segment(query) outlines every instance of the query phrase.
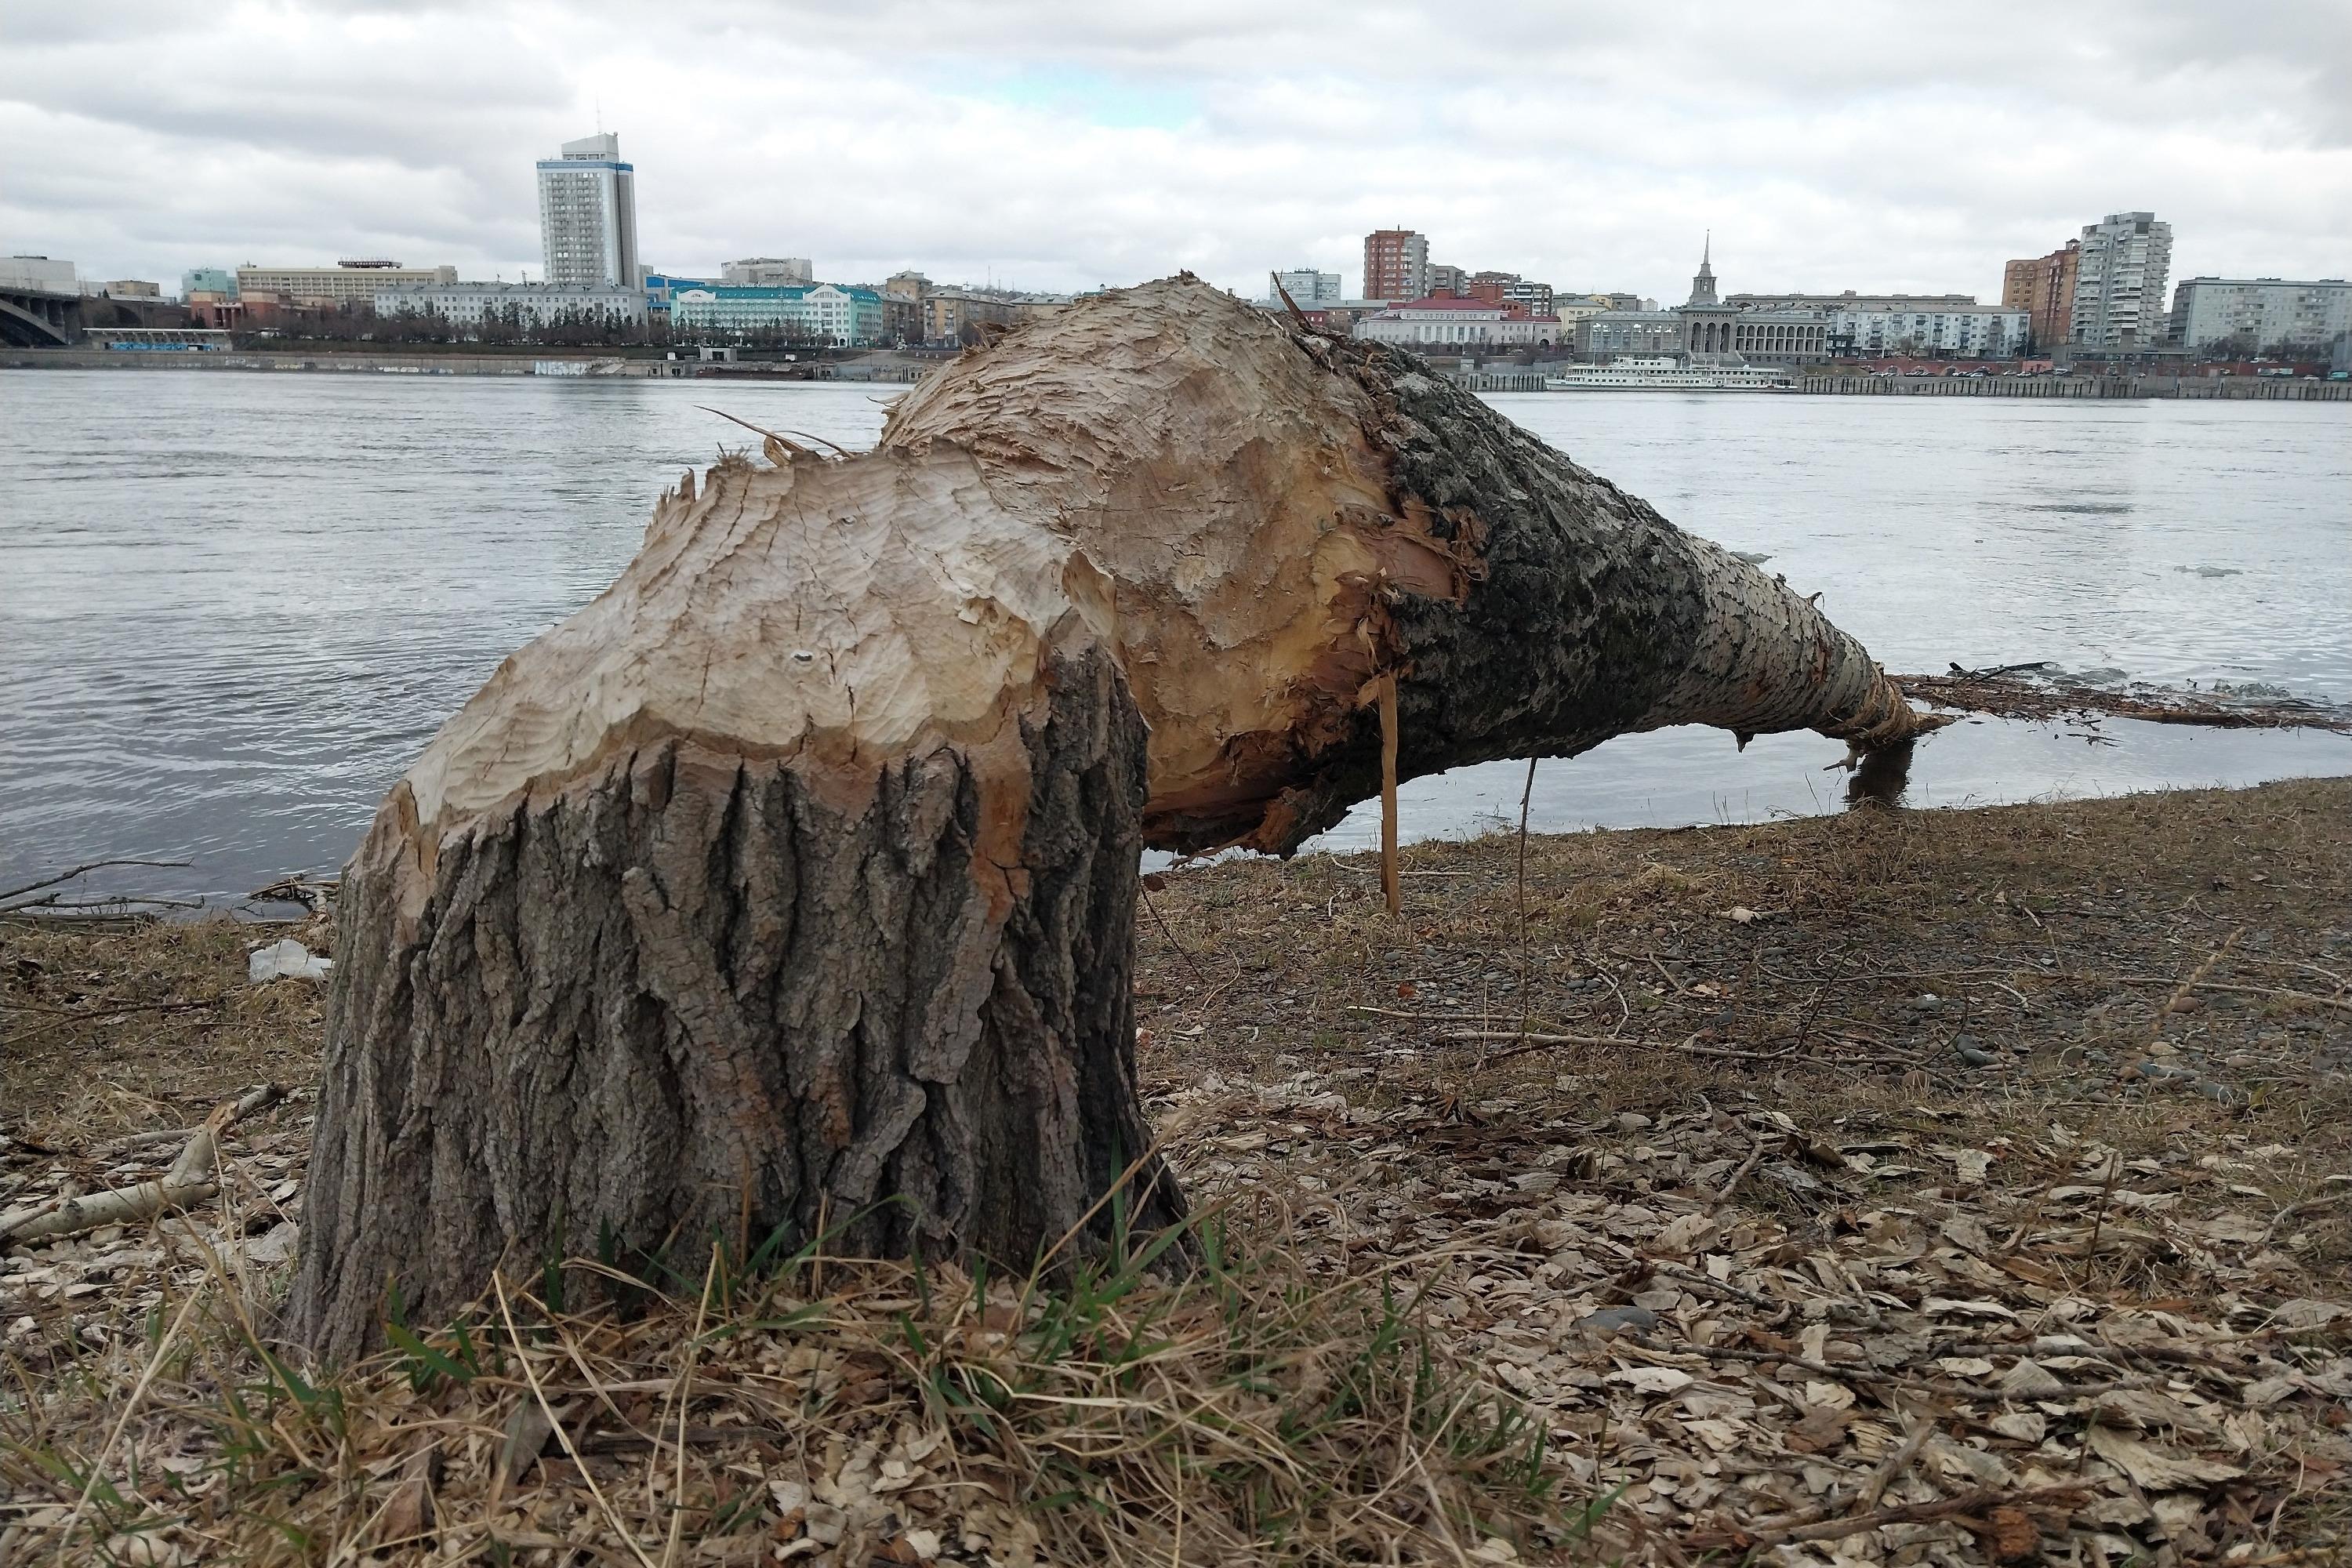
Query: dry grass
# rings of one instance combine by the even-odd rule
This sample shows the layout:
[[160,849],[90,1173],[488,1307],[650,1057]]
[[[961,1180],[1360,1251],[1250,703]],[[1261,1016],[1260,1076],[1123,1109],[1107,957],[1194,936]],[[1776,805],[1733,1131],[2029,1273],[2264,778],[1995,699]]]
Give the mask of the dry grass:
[[250,986],[246,978],[247,947],[263,936],[297,935],[320,952],[331,951],[331,925],[263,927],[219,918],[183,923],[132,921],[61,924],[0,918],[0,1009],[5,1009],[5,1048],[0,1050],[0,1132],[66,1144],[157,1126],[189,1126],[217,1100],[259,1080],[304,1085],[315,1077],[323,1018],[320,993],[308,985]]
[[[1225,864],[1164,878],[1142,927],[1145,1087],[1172,1164],[1213,1222],[1193,1270],[1129,1253],[1055,1287],[897,1266],[757,1257],[591,1311],[605,1263],[513,1281],[465,1327],[413,1325],[401,1350],[329,1383],[262,1356],[309,1140],[307,1093],[229,1130],[226,1199],[160,1226],[0,1258],[0,1560],[480,1561],[532,1563],[1494,1561],[1501,1558],[2120,1563],[2328,1562],[2352,1519],[2352,783],[2317,781],[2252,791],[1534,841],[1523,929],[1509,839],[1410,849],[1404,928],[1381,914],[1376,878],[1331,858]],[[9,1006],[0,1203],[147,1178],[173,1150],[107,1151],[119,1130],[192,1125],[214,1101],[262,1077],[306,1085],[319,1040],[314,992],[244,986],[242,931],[184,926],[109,934],[0,931],[0,996]]]
[[[1413,1300],[1354,1279],[1311,1281],[1288,1258],[1243,1257],[1213,1223],[1135,1243],[1057,1281],[974,1279],[958,1269],[830,1260],[814,1252],[720,1262],[688,1294],[585,1261],[545,1272],[527,1289],[502,1281],[471,1321],[429,1332],[393,1321],[394,1351],[346,1374],[310,1376],[270,1353],[263,1316],[280,1279],[246,1274],[216,1251],[191,1286],[167,1286],[138,1333],[74,1349],[37,1379],[21,1363],[0,1447],[0,1489],[16,1500],[1,1548],[69,1561],[305,1563],[432,1555],[437,1561],[751,1563],[807,1555],[817,1562],[1459,1562],[1566,1545],[1584,1527],[1520,1402],[1465,1375],[1418,1321]],[[1190,1249],[1193,1266],[1162,1272],[1171,1243]],[[172,1245],[204,1253],[202,1232],[184,1228]],[[606,1300],[595,1310],[563,1310],[567,1295]]]

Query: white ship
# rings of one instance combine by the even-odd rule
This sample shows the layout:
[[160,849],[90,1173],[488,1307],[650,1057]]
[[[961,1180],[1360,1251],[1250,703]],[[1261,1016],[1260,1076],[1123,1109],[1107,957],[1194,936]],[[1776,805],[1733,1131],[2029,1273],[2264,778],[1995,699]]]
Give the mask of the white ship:
[[1793,377],[1786,368],[1750,365],[1732,356],[1711,356],[1706,361],[1695,359],[1687,363],[1672,355],[1621,356],[1607,364],[1573,364],[1544,381],[1547,390],[1558,392],[1649,390],[1676,392],[1762,392],[1792,390]]

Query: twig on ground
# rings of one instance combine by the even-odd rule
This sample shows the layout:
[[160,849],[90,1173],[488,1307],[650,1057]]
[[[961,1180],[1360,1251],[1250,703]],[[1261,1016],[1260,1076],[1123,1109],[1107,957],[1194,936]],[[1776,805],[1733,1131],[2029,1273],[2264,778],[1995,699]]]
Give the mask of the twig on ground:
[[1522,1037],[1528,1032],[1532,994],[1528,952],[1527,870],[1528,818],[1538,759],[1529,757],[1518,825],[1516,868],[1517,940],[1521,1014],[1518,1031]]
[[1958,1496],[1881,1510],[1870,1513],[1801,1526],[1755,1538],[1757,1545],[1832,1540],[1892,1524],[1925,1522],[1974,1513],[1990,1508],[2080,1496],[2092,1489],[2088,1483],[2072,1483],[2010,1492],[1989,1489],[1974,1490]]
[[2318,994],[2314,993],[2284,987],[2266,987],[2199,980],[2183,983],[2175,977],[2154,975],[2115,975],[2107,978],[2118,984],[2176,985],[2182,991],[2200,991],[2240,994],[2292,999],[2352,1012],[2352,1000]]
[[1138,883],[1143,901],[1172,949],[1181,957],[1196,981],[1205,986],[1209,982],[1197,961],[1177,938],[1151,898],[1150,881],[1146,879]]
[[61,873],[11,889],[0,891],[0,912],[6,912],[7,901],[43,889],[58,886],[97,869],[123,867],[184,868],[192,863],[182,861],[168,861],[130,858],[113,858],[81,864]]
[[[160,1144],[191,1139],[203,1128],[157,1130],[128,1135],[112,1141],[92,1152],[95,1158],[110,1159]],[[277,1083],[265,1083],[251,1089],[227,1105],[227,1115],[217,1123],[221,1129],[272,1106],[284,1098],[285,1090]]]
[[1767,1147],[1768,1140],[1759,1135],[1755,1140],[1749,1152],[1738,1166],[1713,1194],[1710,1201],[1717,1205],[1726,1203],[1731,1199],[1738,1185],[1755,1168],[1759,1162]]
[[[1727,1059],[1769,1061],[1782,1059],[1795,1054],[1793,1048],[1774,1052],[1759,1052],[1697,1045],[1695,1039],[1675,1042],[1615,1036],[1606,1037],[1561,1034],[1524,1034],[1508,1030],[1468,1029],[1446,1031],[1433,1037],[1445,1043],[1471,1043],[1487,1041],[1523,1042],[1527,1050],[1556,1047],[1627,1047],[1671,1050],[1691,1055]],[[1492,1053],[1488,1060],[1501,1060],[1521,1052],[1509,1050]]]
[[1909,1428],[1904,1442],[1874,1470],[1850,1510],[1851,1514],[1864,1515],[1875,1509],[1886,1488],[1909,1468],[1928,1438],[1937,1429],[1933,1420],[1903,1410],[1899,1415]]

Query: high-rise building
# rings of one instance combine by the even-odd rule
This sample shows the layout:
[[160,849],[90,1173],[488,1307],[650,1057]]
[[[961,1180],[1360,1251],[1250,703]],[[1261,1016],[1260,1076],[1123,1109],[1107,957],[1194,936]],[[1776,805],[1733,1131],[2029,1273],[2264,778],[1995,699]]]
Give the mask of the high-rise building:
[[1431,263],[1426,269],[1425,284],[1430,295],[1445,294],[1467,296],[1470,275],[1465,268],[1447,264]]
[[1414,300],[1425,297],[1430,289],[1428,240],[1419,232],[1399,229],[1374,230],[1364,238],[1364,299],[1387,301]]
[[2168,322],[2165,294],[2172,235],[2169,224],[2156,220],[2152,212],[2112,213],[2082,231],[2069,337],[2073,342],[2090,349],[2150,348],[2164,339]]
[[2071,240],[2046,256],[2008,261],[2004,268],[2001,304],[2008,307],[2025,309],[2029,312],[2033,343],[2044,351],[2066,342],[2071,330],[2082,241]]
[[560,157],[537,163],[537,171],[545,283],[562,286],[636,288],[642,279],[635,210],[633,165],[620,160],[617,133],[603,133],[563,143]]
[[721,274],[725,285],[740,287],[804,287],[814,283],[813,263],[809,258],[752,258],[722,263]]
[[1303,310],[1339,302],[1344,298],[1341,275],[1336,272],[1325,272],[1309,268],[1271,272],[1268,297],[1269,301],[1279,301],[1286,292],[1291,301]]

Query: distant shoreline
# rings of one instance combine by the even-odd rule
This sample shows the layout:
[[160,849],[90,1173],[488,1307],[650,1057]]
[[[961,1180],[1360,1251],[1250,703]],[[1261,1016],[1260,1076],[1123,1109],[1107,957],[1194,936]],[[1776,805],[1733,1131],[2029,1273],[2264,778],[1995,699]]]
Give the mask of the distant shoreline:
[[[942,361],[883,350],[856,360],[802,362],[673,360],[564,349],[502,353],[368,353],[336,350],[164,353],[83,349],[0,349],[0,369],[268,373],[734,381],[780,385],[855,384],[913,384]],[[2156,400],[2352,404],[2352,382],[2187,376],[2079,377],[2058,376],[1998,377],[1814,374],[1801,376],[1790,395],[1992,397],[2095,402]],[[1497,365],[1460,377],[1478,392],[1542,392],[1545,371],[1541,366]],[[1607,395],[1587,390],[1577,396]]]
[[909,384],[923,378],[938,362],[885,352],[855,360],[788,363],[763,361],[715,362],[634,357],[572,348],[499,353],[365,353],[344,351],[242,351],[198,353],[123,352],[87,349],[0,349],[0,369],[129,371],[133,372],[220,372],[618,379],[758,381],[773,384],[866,383]]

